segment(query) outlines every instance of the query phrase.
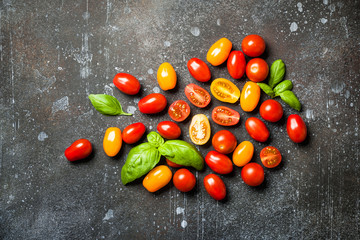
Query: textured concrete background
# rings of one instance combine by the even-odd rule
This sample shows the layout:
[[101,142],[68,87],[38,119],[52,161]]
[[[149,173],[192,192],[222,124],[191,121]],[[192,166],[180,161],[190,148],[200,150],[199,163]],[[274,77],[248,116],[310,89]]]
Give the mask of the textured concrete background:
[[[1,60],[0,111],[0,239],[267,239],[303,238],[308,239],[360,239],[360,234],[359,91],[360,74],[359,69],[360,1],[307,0],[287,1],[115,1],[21,1],[3,0],[0,9],[0,56]],[[197,57],[205,60],[207,50],[219,38],[226,37],[233,41],[233,49],[240,49],[242,38],[253,33],[263,36],[267,44],[266,61],[270,64],[281,57],[287,66],[286,78],[294,82],[294,91],[303,105],[301,115],[308,126],[309,136],[304,144],[293,144],[286,135],[286,116],[297,112],[284,105],[285,118],[277,124],[266,123],[271,133],[271,140],[265,144],[254,142],[245,131],[244,122],[250,116],[259,116],[258,109],[251,113],[244,113],[238,104],[224,104],[239,111],[242,119],[239,126],[230,128],[236,135],[238,142],[249,140],[254,143],[256,156],[253,161],[260,162],[258,154],[265,145],[275,145],[283,154],[283,162],[278,169],[265,169],[266,181],[260,188],[250,188],[242,182],[239,167],[229,176],[222,176],[227,187],[229,197],[223,202],[215,202],[204,190],[202,180],[211,170],[196,173],[198,181],[196,189],[188,194],[181,193],[171,184],[156,194],[148,193],[138,181],[125,187],[120,180],[120,172],[131,146],[125,144],[117,158],[107,158],[102,149],[102,138],[106,127],[116,126],[122,129],[130,123],[142,121],[150,132],[161,120],[170,120],[166,112],[152,116],[142,115],[137,108],[137,103],[141,97],[153,92],[161,92],[165,94],[169,102],[185,98],[183,90],[188,83],[194,82],[209,90],[209,83],[202,84],[191,78],[186,67],[187,59]],[[106,93],[115,96],[127,111],[134,113],[132,117],[122,116],[116,117],[104,116],[95,111],[87,97],[91,93]],[[63,152],[77,138],[88,138],[93,144],[95,152],[90,160],[72,164],[65,159]],[[137,77],[142,85],[142,92],[134,97],[124,95],[112,85],[112,77],[119,72],[127,72]],[[164,61],[171,62],[178,75],[178,87],[169,93],[161,91],[156,81],[156,69]],[[214,78],[223,77],[230,79],[241,88],[246,80],[232,80],[224,66],[210,68]],[[211,106],[204,111],[191,106],[192,114],[203,113],[209,116],[212,108],[223,104],[213,98]],[[188,128],[190,121],[181,123],[183,139],[189,141]],[[212,148],[210,143],[199,148],[204,155]],[[211,121],[213,132],[224,129]],[[268,98],[263,93],[261,101]]]

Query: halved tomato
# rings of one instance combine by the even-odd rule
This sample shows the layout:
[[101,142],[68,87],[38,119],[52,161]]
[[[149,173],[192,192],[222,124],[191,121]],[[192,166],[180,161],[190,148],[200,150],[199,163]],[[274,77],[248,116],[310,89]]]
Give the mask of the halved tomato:
[[203,145],[209,141],[211,134],[211,130],[209,121],[207,117],[203,114],[196,114],[192,119],[189,129],[189,134],[191,139],[194,144],[199,145]]
[[189,101],[196,106],[202,108],[206,107],[210,102],[211,101],[211,97],[209,93],[204,89],[197,85],[190,83],[192,84],[188,84],[185,88],[185,94]]
[[190,111],[190,106],[183,100],[177,100],[171,104],[168,110],[168,113],[171,118],[175,121],[180,122],[185,120],[189,115],[191,110]]
[[219,107],[215,107],[212,112],[212,120],[216,123],[223,126],[231,126],[235,125],[239,122],[240,118],[240,114],[236,111],[230,108],[223,106],[217,106]]
[[219,78],[214,80],[211,84],[210,88],[211,92],[216,99],[223,102],[234,103],[239,99],[240,95],[240,91],[236,86],[235,84],[228,80],[223,78]]
[[273,168],[279,165],[282,159],[282,157],[280,152],[277,148],[270,146],[266,146],[268,147],[263,148],[260,153],[260,158],[262,162],[263,165],[268,168]]

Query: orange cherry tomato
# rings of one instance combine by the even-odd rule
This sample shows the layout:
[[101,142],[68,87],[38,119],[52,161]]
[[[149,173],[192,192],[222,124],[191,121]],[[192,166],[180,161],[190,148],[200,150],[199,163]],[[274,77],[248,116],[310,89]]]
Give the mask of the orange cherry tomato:
[[273,168],[279,165],[282,159],[282,157],[280,152],[277,148],[270,146],[266,146],[268,147],[263,148],[260,153],[260,158],[263,165],[268,168]]
[[254,110],[258,104],[260,97],[261,91],[259,86],[256,83],[249,81],[247,81],[242,90],[240,101],[241,108],[246,112],[250,112]]
[[143,181],[143,186],[150,192],[155,192],[167,185],[171,180],[172,176],[172,173],[170,169],[165,165],[160,165],[151,170],[146,176]]
[[165,62],[160,65],[158,70],[157,73],[157,80],[159,85],[161,89],[165,91],[168,90],[175,88],[177,82],[177,78],[176,73],[174,69],[170,63],[166,62]]
[[242,167],[246,165],[252,159],[254,151],[254,147],[252,143],[248,141],[243,141],[237,146],[233,153],[232,159],[234,164],[239,167]]
[[117,155],[121,148],[122,144],[122,138],[121,131],[119,128],[115,127],[111,127],[106,130],[105,135],[103,141],[103,148],[105,152],[109,157],[113,157]]
[[232,44],[231,41],[226,38],[221,38],[211,46],[207,54],[207,61],[214,66],[217,66],[225,62],[227,59],[229,55],[232,48]]
[[228,80],[223,78],[219,78],[214,80],[211,84],[210,89],[213,96],[220,101],[224,102],[233,103],[234,103],[239,99],[240,95],[240,91],[235,84]]
[[267,77],[269,72],[269,68],[268,65],[265,60],[264,60],[260,58],[254,58],[249,61],[246,67],[246,74],[249,79],[254,82],[259,82],[264,81]]
[[190,122],[189,132],[190,138],[194,144],[199,145],[204,145],[210,139],[211,131],[210,124],[208,118],[203,114],[196,114],[192,119],[191,124]]

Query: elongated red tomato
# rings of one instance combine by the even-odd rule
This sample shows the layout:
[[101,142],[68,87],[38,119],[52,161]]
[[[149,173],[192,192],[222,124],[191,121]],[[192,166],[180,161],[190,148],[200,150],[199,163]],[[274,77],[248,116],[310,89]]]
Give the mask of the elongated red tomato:
[[144,124],[140,122],[136,123],[134,123],[128,126],[123,130],[122,134],[122,138],[125,143],[129,144],[133,144],[140,140],[146,130],[146,128]]
[[211,100],[210,94],[204,89],[199,86],[196,85],[191,83],[192,84],[188,84],[185,88],[185,94],[189,101],[196,106],[202,108],[206,107],[210,102]]
[[268,168],[273,168],[279,165],[282,159],[282,157],[280,152],[277,148],[270,146],[266,146],[268,147],[263,148],[260,153],[260,158],[263,165]]
[[65,157],[70,161],[75,161],[83,159],[87,157],[91,154],[92,150],[92,146],[89,140],[85,139],[78,139],[69,146],[65,151]]
[[171,118],[175,121],[180,122],[184,121],[190,114],[191,110],[189,104],[187,103],[183,100],[177,100],[171,104],[168,110],[168,113]]
[[138,105],[140,112],[147,114],[153,114],[158,113],[164,110],[167,104],[167,101],[165,96],[159,93],[154,93],[150,94],[141,99],[138,103]]
[[173,177],[173,181],[174,185],[179,191],[184,192],[188,192],[192,190],[195,186],[196,182],[196,179],[194,175],[188,170],[184,168],[183,168],[176,171]]
[[260,164],[254,162],[246,164],[242,169],[241,174],[241,176],[242,178],[245,183],[250,186],[259,186],[264,180],[264,171]]
[[177,139],[181,134],[181,130],[179,126],[175,123],[170,121],[161,121],[157,126],[157,130],[161,136],[167,139]]
[[228,174],[232,172],[233,170],[233,165],[231,159],[224,154],[214,151],[211,151],[206,155],[205,160],[206,164],[215,172],[221,174]]
[[288,135],[292,141],[296,143],[300,143],[304,141],[306,139],[307,135],[307,128],[304,121],[303,120],[300,116],[296,114],[293,114],[289,116],[287,120],[287,131]]
[[232,77],[235,79],[239,79],[244,75],[246,68],[246,62],[244,54],[240,51],[232,51],[229,56],[227,62],[227,68],[230,75]]
[[140,84],[138,80],[133,76],[129,74],[125,73],[120,73],[116,74],[113,80],[114,85],[122,92],[129,95],[134,95],[138,93],[140,89]]
[[204,177],[204,186],[209,195],[216,200],[219,200],[217,201],[224,199],[226,196],[226,187],[224,183],[220,177],[214,174],[210,174]]
[[196,58],[193,58],[188,61],[187,66],[189,71],[192,76],[192,77],[201,82],[206,82],[210,80],[211,78],[211,73],[209,68],[206,64],[205,62],[200,59]]
[[268,137],[269,137],[270,133],[268,129],[264,123],[260,119],[253,117],[251,117],[247,119],[245,123],[245,127],[249,135],[255,140],[260,142],[264,142],[267,141]]
[[183,165],[180,165],[173,162],[167,159],[166,158],[166,163],[171,167],[176,168],[183,167]]
[[217,106],[219,107],[215,107],[212,112],[212,120],[216,123],[223,126],[231,126],[235,125],[239,122],[240,118],[240,114],[236,111],[230,108],[223,106]]

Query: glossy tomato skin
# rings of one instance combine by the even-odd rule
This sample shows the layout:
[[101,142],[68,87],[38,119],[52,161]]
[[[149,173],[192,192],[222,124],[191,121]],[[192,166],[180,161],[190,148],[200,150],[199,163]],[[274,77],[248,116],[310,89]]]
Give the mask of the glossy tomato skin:
[[247,185],[255,187],[255,186],[259,186],[264,180],[264,171],[260,164],[254,162],[246,164],[244,167],[243,167],[241,172],[241,176],[243,180]]
[[253,117],[251,117],[247,119],[245,123],[245,127],[249,135],[255,140],[261,142],[266,142],[269,137],[270,133],[268,129],[264,123],[260,119]]
[[243,52],[248,56],[251,57],[257,57],[264,53],[266,45],[264,40],[261,36],[253,34],[254,35],[249,35],[244,38],[241,45],[242,47]]
[[216,200],[219,200],[217,201],[224,199],[226,196],[226,187],[224,183],[220,177],[214,174],[210,174],[204,177],[204,186],[209,195]]
[[65,157],[66,157],[68,161],[75,161],[83,159],[89,156],[92,152],[92,145],[90,141],[86,139],[78,139],[69,146],[65,151]]
[[193,83],[189,84],[185,87],[185,94],[189,101],[194,105],[200,108],[204,108],[209,104],[211,100],[211,96],[210,95],[206,90],[195,84],[191,84]]
[[230,108],[223,106],[217,106],[219,107],[215,107],[212,112],[212,120],[216,123],[223,126],[231,126],[235,125],[239,122],[240,118],[240,114],[236,111]]
[[232,172],[233,170],[233,165],[229,157],[228,157],[224,154],[222,154],[216,151],[211,151],[206,155],[205,160],[206,164],[215,172],[219,174],[228,174]]
[[187,63],[187,67],[192,77],[201,82],[208,82],[211,78],[211,73],[209,68],[205,62],[200,59],[196,58],[191,58]]
[[172,176],[172,173],[170,169],[165,165],[161,165],[152,169],[146,176],[143,180],[143,186],[150,192],[155,192],[167,185],[171,180]]
[[307,135],[307,128],[305,123],[302,118],[298,115],[297,114],[293,114],[289,116],[287,120],[287,131],[288,135],[292,141],[296,143],[300,143],[304,141],[306,139]]
[[269,68],[268,65],[265,60],[264,60],[260,58],[253,58],[255,59],[251,59],[247,64],[246,69],[246,74],[249,79],[254,82],[259,82],[264,81],[267,77],[269,72]]
[[214,66],[217,66],[225,62],[228,57],[230,52],[232,48],[232,44],[231,41],[226,38],[221,38],[211,46],[207,54],[207,61]]
[[140,112],[147,114],[153,114],[158,113],[164,110],[167,104],[167,101],[165,96],[159,93],[154,93],[150,94],[141,99],[138,103],[138,105]]
[[168,113],[171,119],[175,121],[180,122],[184,121],[190,114],[191,110],[189,104],[187,103],[183,100],[177,100],[171,104],[168,110]]
[[210,88],[212,95],[218,100],[223,102],[234,103],[239,99],[240,95],[240,91],[235,84],[234,84],[230,81],[224,78],[218,78],[213,81],[212,82]]
[[122,138],[125,143],[129,144],[133,144],[137,142],[141,139],[144,134],[146,130],[146,128],[144,124],[140,122],[136,123],[134,123],[130,125],[125,128],[124,129],[122,133]]
[[117,155],[119,152],[122,146],[122,136],[121,131],[119,128],[115,127],[109,127],[106,131],[104,136],[103,143],[103,147],[104,151],[109,157],[113,157]]
[[192,142],[197,145],[203,145],[207,143],[210,138],[211,134],[211,130],[210,123],[206,115],[202,114],[197,114],[193,116],[193,117],[189,127],[189,135]]
[[242,90],[240,101],[241,108],[246,112],[250,112],[254,110],[258,104],[260,97],[261,91],[259,86],[255,83],[251,81],[247,81],[249,82],[246,82]]
[[183,167],[183,165],[180,165],[173,162],[168,159],[166,159],[167,164],[171,167],[176,168]]
[[254,151],[254,147],[252,143],[248,141],[243,141],[237,146],[233,153],[232,159],[234,164],[239,167],[243,167],[244,166],[251,161]]
[[174,185],[179,191],[184,192],[188,192],[192,190],[195,187],[196,183],[196,177],[188,170],[184,168],[183,168],[176,171],[173,177],[173,183]]
[[129,95],[134,95],[138,93],[140,89],[140,84],[138,80],[133,76],[129,74],[125,73],[117,73],[113,79],[113,81],[114,85],[122,92]]
[[177,76],[175,71],[171,64],[167,62],[165,62],[160,65],[158,70],[157,73],[157,77],[158,83],[161,89],[165,91],[168,90],[175,88],[177,81]]
[[232,51],[229,56],[227,62],[227,68],[229,73],[231,77],[235,79],[239,79],[244,75],[246,68],[246,62],[244,54],[240,51]]
[[234,134],[227,130],[221,130],[217,132],[216,132],[213,137],[212,140],[212,144],[215,150],[223,154],[228,154],[232,152],[233,152],[237,145],[237,141],[235,136],[234,135]]
[[280,103],[275,100],[271,99],[268,99],[261,104],[260,109],[260,114],[263,119],[270,122],[276,122],[280,120],[282,118],[283,114],[283,109]]
[[175,123],[170,121],[163,121],[157,124],[157,130],[161,136],[167,139],[178,139],[181,134],[181,130],[179,126]]
[[268,147],[263,148],[260,153],[260,158],[263,165],[268,168],[273,168],[279,165],[282,159],[282,157],[280,152],[277,148],[270,146],[266,146]]

